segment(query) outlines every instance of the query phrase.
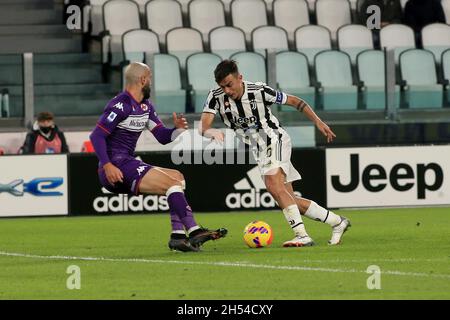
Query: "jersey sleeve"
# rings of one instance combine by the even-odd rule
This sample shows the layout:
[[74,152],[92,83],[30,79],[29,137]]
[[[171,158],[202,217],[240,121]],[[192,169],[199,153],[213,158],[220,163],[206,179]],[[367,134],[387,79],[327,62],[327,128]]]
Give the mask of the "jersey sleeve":
[[149,119],[147,123],[147,128],[151,131],[158,127],[163,126],[163,124],[159,117],[158,116],[153,105],[154,104],[150,104],[149,113]]
[[210,91],[207,98],[205,103],[204,106],[203,112],[206,112],[216,114],[219,108],[219,104],[217,99],[214,95],[214,94],[213,90],[210,90]]
[[127,118],[130,114],[132,109],[131,102],[126,99],[112,99],[106,106],[102,115],[97,123],[97,126],[104,131],[109,134],[116,128],[118,124]]
[[267,103],[267,105],[276,104],[285,104],[287,100],[287,94],[281,91],[278,91],[270,87],[263,83],[263,87],[265,99]]
[[165,127],[163,123],[158,116],[152,104],[150,104],[149,115],[149,119],[147,125],[147,127],[151,132],[158,142],[164,145],[169,143],[173,141],[176,136],[175,132],[176,128],[169,128]]

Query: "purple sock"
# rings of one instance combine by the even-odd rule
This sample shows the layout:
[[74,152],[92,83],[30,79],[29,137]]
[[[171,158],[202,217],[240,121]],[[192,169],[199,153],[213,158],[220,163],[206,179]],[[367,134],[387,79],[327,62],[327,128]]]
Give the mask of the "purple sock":
[[194,219],[192,211],[189,205],[186,200],[184,193],[175,191],[170,193],[167,198],[171,214],[176,214],[179,218],[187,231],[193,227],[198,226]]
[[171,219],[172,233],[183,233],[184,235],[184,227],[180,219],[176,213],[171,210],[170,215],[171,215]]

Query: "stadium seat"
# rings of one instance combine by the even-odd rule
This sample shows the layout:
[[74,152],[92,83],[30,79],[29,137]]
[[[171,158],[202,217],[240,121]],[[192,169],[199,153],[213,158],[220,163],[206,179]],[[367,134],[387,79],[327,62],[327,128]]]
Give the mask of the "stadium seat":
[[[286,52],[279,52],[276,56],[276,76],[278,89],[286,93],[298,96],[303,99],[313,107],[315,106],[315,89],[311,86],[311,82],[309,72],[308,59],[303,53],[284,51]],[[296,109],[288,106],[282,105],[281,108],[282,111],[297,111]]]
[[186,64],[188,83],[190,86],[190,94],[192,99],[192,103],[195,107],[195,112],[202,112],[205,101],[210,90],[217,87],[214,76],[214,70],[221,60],[221,57],[215,54],[209,53],[197,53],[188,57]]
[[[139,10],[138,6],[135,2],[126,0],[110,0],[103,5],[103,11],[105,30],[102,39],[103,61],[105,63],[109,61],[112,65],[118,65],[123,60],[122,53],[122,35],[129,30],[140,29],[140,25]],[[111,54],[111,59],[108,58],[108,54]]]
[[[363,99],[363,104],[366,109],[384,109],[386,104],[385,71],[385,61],[384,52],[380,50],[367,50],[358,54],[356,59],[357,63],[357,71],[359,80],[364,84]],[[400,89],[397,84],[395,87],[395,106],[400,107]]]
[[331,49],[331,36],[329,30],[324,27],[320,26],[312,25],[309,25],[298,28],[295,32],[295,37],[296,49],[307,56],[308,60],[310,66],[313,66],[316,54],[322,51]]
[[450,26],[446,24],[438,23],[433,23],[435,24],[430,24],[424,27],[421,32],[422,36],[422,42],[423,48],[432,52],[438,64],[440,64],[441,60],[441,56],[444,51],[450,48]]
[[250,42],[251,38],[251,33],[256,27],[267,25],[268,23],[266,9],[266,3],[262,0],[236,0],[231,3],[231,9],[232,25],[241,29],[244,31],[246,37],[246,41]]
[[204,43],[207,44],[209,32],[216,27],[225,26],[225,16],[224,7],[222,2],[218,0],[192,0],[189,4],[189,18],[191,27],[199,30],[202,34]]
[[159,113],[185,112],[186,108],[186,92],[182,89],[179,63],[176,57],[168,54],[154,54],[154,66],[153,75],[155,90],[156,111]]
[[209,43],[211,52],[220,55],[224,59],[228,59],[232,54],[246,50],[245,36],[243,31],[237,28],[225,26],[226,27],[219,27],[212,30],[209,35]]
[[159,46],[158,37],[155,33],[149,30],[139,29],[134,30],[130,30],[123,34],[122,39],[123,51],[124,55],[124,59],[131,62],[134,61],[144,62],[148,59],[145,58],[146,54],[152,54],[160,52]]
[[450,86],[449,88],[450,80],[450,49],[444,51],[441,58],[442,66],[442,72],[443,78],[445,82],[445,94],[446,106],[450,106]]
[[238,63],[239,72],[243,75],[243,79],[248,81],[255,82],[267,82],[267,76],[266,69],[265,60],[263,56],[257,53],[253,52],[242,52],[234,54],[230,57]]
[[288,50],[288,43],[287,34],[285,30],[279,27],[273,26],[262,26],[253,30],[252,35],[252,40],[254,51],[266,56],[266,50],[273,50],[277,52],[281,51]]
[[304,25],[308,25],[310,23],[308,5],[305,0],[274,0],[273,5],[274,25],[283,28],[287,32],[289,41],[294,44],[294,36],[295,30]]
[[317,84],[317,88],[320,100],[318,103],[325,110],[353,110],[357,109],[358,103],[358,88],[353,83],[350,57],[345,53],[333,50],[318,53],[315,58],[315,67]]
[[362,51],[374,48],[373,43],[372,33],[367,27],[360,25],[347,25],[338,29],[337,35],[339,50],[344,52],[348,54],[351,58],[352,64],[356,64],[356,56]]
[[146,7],[147,27],[158,35],[161,47],[161,49],[165,48],[166,35],[169,30],[179,27],[183,27],[182,11],[180,3],[174,0],[152,0],[147,3]]
[[449,24],[450,24],[450,0],[441,0],[441,4],[444,10],[444,11],[446,18],[446,23]]
[[415,49],[411,49],[403,52],[400,56],[400,66],[403,89],[405,92],[406,103],[409,108],[438,108],[443,106],[443,86],[438,83],[434,56],[432,52],[425,50]]
[[177,28],[170,30],[167,34],[166,44],[168,53],[176,56],[179,60],[182,69],[185,69],[186,58],[190,55],[197,52],[203,52],[203,45],[201,33],[197,30],[188,28]]
[[317,24],[325,27],[330,30],[333,41],[336,39],[336,33],[339,27],[352,23],[351,18],[351,13],[350,4],[348,0],[317,0],[315,6],[315,12],[317,20]]
[[389,24],[381,29],[380,34],[380,39],[381,49],[386,48],[389,50],[394,50],[396,64],[398,64],[398,60],[401,53],[406,50],[413,48],[415,48],[415,38],[413,29],[408,26],[400,24]]
[[97,36],[104,30],[103,13],[103,4],[108,0],[90,0],[88,4],[83,7],[83,32],[88,33],[92,36]]

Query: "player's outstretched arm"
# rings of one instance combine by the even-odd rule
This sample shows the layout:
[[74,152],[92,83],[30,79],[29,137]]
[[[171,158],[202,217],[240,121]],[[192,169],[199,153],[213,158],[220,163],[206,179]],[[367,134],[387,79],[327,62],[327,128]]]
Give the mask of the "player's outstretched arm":
[[207,112],[203,112],[201,117],[201,121],[200,125],[198,129],[199,130],[199,134],[207,138],[210,138],[215,140],[221,143],[224,141],[224,134],[221,130],[212,128],[212,126],[214,119],[215,115],[216,114]]
[[330,129],[328,125],[321,120],[309,105],[309,104],[302,99],[295,96],[289,95],[285,104],[289,105],[304,113],[316,126],[321,133],[327,138],[327,142],[331,142],[336,136],[332,130]]

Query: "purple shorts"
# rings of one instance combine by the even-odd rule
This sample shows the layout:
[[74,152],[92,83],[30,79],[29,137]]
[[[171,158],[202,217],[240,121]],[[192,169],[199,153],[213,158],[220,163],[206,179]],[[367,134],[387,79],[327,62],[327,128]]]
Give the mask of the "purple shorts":
[[127,155],[116,155],[110,160],[114,165],[120,169],[123,175],[123,182],[117,182],[113,185],[110,184],[107,179],[103,168],[99,168],[98,173],[101,184],[109,191],[113,193],[132,194],[137,195],[139,192],[139,185],[142,179],[145,175],[153,166],[150,165],[142,161],[136,159],[131,156]]

